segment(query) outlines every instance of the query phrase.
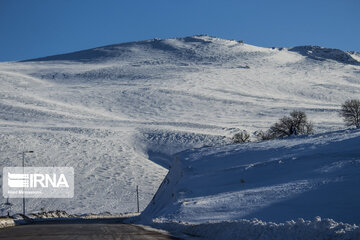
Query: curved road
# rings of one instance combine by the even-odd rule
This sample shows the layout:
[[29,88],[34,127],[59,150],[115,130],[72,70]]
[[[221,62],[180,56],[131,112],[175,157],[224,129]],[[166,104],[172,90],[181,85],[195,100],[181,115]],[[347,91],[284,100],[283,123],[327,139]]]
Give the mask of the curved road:
[[57,240],[78,239],[99,239],[103,240],[109,239],[113,240],[117,239],[126,240],[139,240],[137,239],[151,240],[180,239],[161,233],[145,229],[139,226],[127,224],[92,224],[76,223],[74,224],[47,224],[23,225],[2,229],[0,229],[0,239],[5,239],[9,240],[14,239],[19,239],[24,240],[30,239],[44,240],[53,239]]

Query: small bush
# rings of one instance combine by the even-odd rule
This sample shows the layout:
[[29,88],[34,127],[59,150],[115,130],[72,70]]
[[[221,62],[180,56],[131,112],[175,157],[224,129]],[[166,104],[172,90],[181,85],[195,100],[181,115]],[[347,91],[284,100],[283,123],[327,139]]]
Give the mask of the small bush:
[[305,113],[301,111],[294,111],[290,113],[290,116],[285,116],[276,123],[270,127],[270,129],[265,132],[261,130],[255,133],[255,135],[259,141],[275,139],[276,138],[281,138],[293,135],[302,135],[311,134],[314,132],[313,128],[313,124],[307,120],[307,117]]
[[240,132],[235,134],[232,139],[234,143],[243,143],[250,142],[250,134],[245,130],[244,130]]
[[354,99],[350,100],[348,100],[343,103],[340,111],[340,115],[344,118],[344,123],[345,121],[346,126],[354,126],[358,128],[360,127],[360,100]]
[[290,113],[290,116],[285,116],[279,120],[279,122],[271,126],[269,130],[269,135],[273,137],[274,138],[280,138],[293,135],[302,135],[309,134],[313,133],[313,124],[307,120],[307,117],[305,113],[301,111],[294,111]]

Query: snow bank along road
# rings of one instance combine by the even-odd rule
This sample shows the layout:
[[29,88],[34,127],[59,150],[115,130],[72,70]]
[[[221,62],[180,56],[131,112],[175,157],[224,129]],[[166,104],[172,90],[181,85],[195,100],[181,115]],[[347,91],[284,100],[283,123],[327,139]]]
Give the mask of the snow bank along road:
[[319,134],[268,141],[188,150],[180,153],[153,199],[140,216],[142,223],[165,229],[203,237],[205,239],[255,239],[314,240],[335,239],[360,240],[360,192],[359,188],[360,178],[360,129],[329,132]]

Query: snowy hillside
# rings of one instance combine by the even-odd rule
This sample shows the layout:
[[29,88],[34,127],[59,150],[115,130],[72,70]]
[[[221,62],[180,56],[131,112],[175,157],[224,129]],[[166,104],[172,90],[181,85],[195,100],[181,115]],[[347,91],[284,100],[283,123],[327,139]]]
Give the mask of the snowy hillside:
[[259,218],[264,221],[279,222],[300,218],[313,219],[318,216],[329,218],[342,222],[360,224],[360,193],[359,189],[360,177],[360,130],[340,131],[306,137],[300,137],[254,143],[231,145],[224,147],[210,147],[186,151],[178,155],[178,160],[175,162],[156,195],[143,214],[143,218],[157,218],[163,221],[178,221],[198,223],[209,221],[220,221]]
[[358,200],[360,196],[359,186],[360,180],[360,130],[343,131],[345,130],[307,137],[300,137],[254,143],[231,145],[224,147],[209,147],[181,152],[178,156],[155,196],[142,214],[140,222],[179,233],[184,233],[194,236],[200,236],[206,239],[360,239],[360,204]]
[[[237,42],[205,36],[195,36],[183,38],[162,40],[158,39],[108,46],[67,54],[20,62],[0,63],[0,166],[21,166],[20,151],[33,150],[34,154],[26,154],[26,166],[74,166],[76,183],[74,199],[28,199],[28,211],[62,209],[70,213],[109,212],[118,213],[136,210],[135,189],[138,184],[140,189],[140,208],[144,209],[153,196],[166,174],[171,161],[168,156],[187,149],[228,144],[231,136],[242,128],[251,131],[267,128],[279,118],[295,109],[305,111],[319,132],[334,130],[344,127],[337,111],[340,105],[345,99],[358,97],[360,90],[360,77],[359,54],[342,51],[303,47],[297,49],[263,48]],[[13,212],[21,212],[21,200],[10,199],[14,203]],[[2,204],[0,214],[8,212]],[[0,202],[5,202],[1,195]]]

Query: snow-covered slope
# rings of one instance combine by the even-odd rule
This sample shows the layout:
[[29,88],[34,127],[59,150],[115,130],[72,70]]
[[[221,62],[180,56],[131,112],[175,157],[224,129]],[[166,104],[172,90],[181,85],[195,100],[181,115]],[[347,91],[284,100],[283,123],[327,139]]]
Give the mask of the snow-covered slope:
[[[349,58],[333,58],[331,54],[321,54],[321,61],[292,50],[276,48],[272,49],[253,46],[233,41],[204,36],[193,36],[184,38],[144,41],[114,45],[68,54],[21,62],[0,63],[0,166],[17,166],[21,164],[20,152],[24,150],[34,150],[35,154],[27,154],[26,161],[27,166],[73,166],[76,172],[75,199],[29,199],[27,203],[30,212],[44,207],[47,211],[59,209],[72,213],[105,212],[124,212],[136,210],[135,187],[139,184],[141,209],[145,208],[166,174],[166,167],[172,162],[165,156],[191,148],[216,145],[225,145],[229,142],[228,138],[240,129],[251,131],[266,128],[280,117],[295,109],[304,110],[320,132],[342,128],[343,124],[336,110],[345,99],[357,97],[360,91],[360,67],[357,63],[357,53],[340,52]],[[21,200],[12,200],[14,212],[21,212]],[[149,155],[155,162],[149,161]],[[0,201],[5,202],[1,195]]]
[[280,222],[298,218],[313,219],[318,216],[329,218],[342,222],[360,224],[360,193],[359,189],[360,177],[360,130],[334,132],[306,137],[292,138],[255,143],[232,145],[224,147],[209,147],[181,152],[154,198],[142,215],[144,220],[157,218],[163,221],[180,221],[198,223],[209,221],[222,221],[258,218],[265,221]]
[[178,154],[177,158],[156,194],[141,216],[140,222],[179,233],[183,233],[210,239],[360,239],[360,201],[360,192],[359,188],[360,178],[360,130],[343,130],[309,137],[300,137],[219,147],[208,147],[186,151]]

